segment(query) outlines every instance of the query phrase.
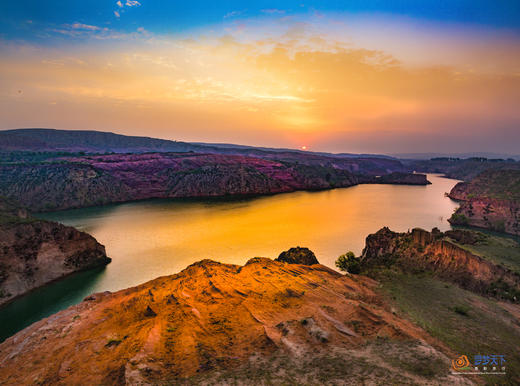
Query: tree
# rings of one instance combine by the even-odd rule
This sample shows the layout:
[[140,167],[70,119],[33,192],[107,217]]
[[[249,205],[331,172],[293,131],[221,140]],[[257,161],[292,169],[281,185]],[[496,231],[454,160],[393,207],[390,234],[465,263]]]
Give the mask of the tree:
[[345,254],[339,256],[335,263],[340,270],[348,272],[352,274],[360,274],[361,270],[360,258],[355,256],[355,255],[351,250]]

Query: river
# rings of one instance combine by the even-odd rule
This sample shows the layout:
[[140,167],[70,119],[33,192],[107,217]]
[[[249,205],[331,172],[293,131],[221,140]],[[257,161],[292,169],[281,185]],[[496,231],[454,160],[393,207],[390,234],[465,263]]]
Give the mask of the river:
[[114,260],[104,269],[80,273],[36,290],[0,309],[0,341],[32,323],[80,301],[90,293],[104,291],[114,291],[136,285],[157,277],[176,273],[195,261],[208,258],[226,263],[243,264],[254,256],[277,257],[279,253],[293,246],[305,246],[314,251],[320,263],[333,267],[336,257],[350,250],[357,254],[361,253],[366,236],[386,225],[395,231],[405,231],[414,227],[449,229],[448,219],[458,204],[445,196],[458,181],[434,175],[427,175],[433,185],[423,186],[383,185],[364,185],[318,192],[299,192],[251,198],[198,200],[152,200],[50,213],[39,216],[73,226],[89,233],[106,246],[107,254]]

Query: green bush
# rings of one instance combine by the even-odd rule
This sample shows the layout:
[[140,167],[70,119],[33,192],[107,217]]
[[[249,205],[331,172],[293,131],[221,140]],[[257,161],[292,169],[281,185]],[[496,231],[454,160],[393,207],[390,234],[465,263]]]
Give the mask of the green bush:
[[457,213],[454,213],[451,217],[451,223],[454,225],[468,225],[469,222],[467,217],[465,215]]
[[339,256],[335,263],[340,270],[348,272],[352,274],[360,274],[361,270],[360,258],[355,256],[353,252],[350,251],[345,254]]
[[469,307],[462,305],[458,305],[453,307],[453,311],[459,315],[468,316],[469,312]]

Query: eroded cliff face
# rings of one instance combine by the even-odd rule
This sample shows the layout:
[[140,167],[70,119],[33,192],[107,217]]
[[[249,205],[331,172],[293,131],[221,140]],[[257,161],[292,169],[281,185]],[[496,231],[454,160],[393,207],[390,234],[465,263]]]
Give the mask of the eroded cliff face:
[[208,197],[212,196],[269,194],[299,190],[314,190],[356,185],[358,181],[357,177],[349,171],[328,166],[289,164],[256,158],[232,155],[181,153],[154,153],[150,154],[120,154],[64,158],[58,161],[40,163],[35,165],[24,163],[0,165],[0,193],[7,197],[19,200],[22,205],[34,211],[55,210],[150,198],[189,197]]
[[106,255],[105,248],[91,236],[72,227],[65,226],[58,223],[33,219],[22,209],[9,213],[1,212],[2,204],[0,204],[0,305],[33,289],[70,274],[74,272],[106,265],[111,261]]
[[453,225],[468,225],[516,235],[520,235],[520,170],[490,170],[480,174],[469,182],[458,183],[449,194],[450,198],[461,201],[461,205],[449,220]]
[[[243,266],[229,265],[206,260],[193,264],[178,274],[159,278],[139,286],[114,293],[103,293],[92,295],[79,304],[34,324],[0,344],[0,384],[7,384],[179,384],[191,376],[199,382],[234,383],[243,374],[242,382],[251,383],[260,374],[258,382],[281,380],[289,373],[292,382],[312,383],[323,373],[329,382],[342,382],[348,377],[363,377],[367,382],[385,379],[392,383],[432,383],[431,375],[417,374],[409,369],[420,358],[425,367],[436,363],[435,383],[471,382],[466,378],[449,376],[449,352],[419,328],[395,315],[374,292],[377,283],[366,277],[351,278],[318,264],[311,266],[279,262],[264,258],[254,258]],[[402,356],[407,361],[401,368],[398,364]]]
[[[269,194],[302,190],[318,190],[352,186],[361,183],[402,183],[427,184],[425,176],[402,173],[396,173],[388,177],[374,178],[372,172],[386,172],[385,168],[375,167],[371,161],[363,168],[357,168],[353,161],[320,157],[314,163],[312,156],[280,161],[237,155],[182,153],[148,153],[144,154],[119,154],[76,157],[64,157],[50,161],[32,163],[26,162],[0,164],[0,194],[19,201],[24,206],[34,211],[44,211],[65,209],[152,198],[187,197],[206,197],[232,195],[250,195]],[[390,163],[382,165],[397,168],[400,164]],[[357,161],[363,166],[365,161]]]
[[406,233],[396,233],[385,227],[374,234],[369,235],[366,240],[366,245],[362,253],[361,262],[363,269],[368,269],[380,266],[397,266],[406,271],[415,272],[428,271],[441,278],[455,283],[466,289],[487,295],[516,302],[520,301],[520,276],[516,273],[482,258],[466,250],[454,242],[450,235],[455,239],[457,235],[451,235],[450,231],[443,233],[436,229],[430,232],[418,228]]
[[449,220],[452,225],[467,225],[516,235],[520,235],[520,201],[501,200],[490,198],[481,198],[469,197],[464,191],[462,195],[456,191],[452,191],[449,196],[454,199],[462,201],[459,207]]

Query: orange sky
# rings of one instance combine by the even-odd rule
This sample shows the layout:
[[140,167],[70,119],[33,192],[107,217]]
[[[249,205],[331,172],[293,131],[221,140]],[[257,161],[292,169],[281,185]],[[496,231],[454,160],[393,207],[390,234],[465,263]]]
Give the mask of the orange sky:
[[0,74],[0,128],[47,127],[74,129],[93,129],[190,141],[225,142],[285,147],[307,146],[312,150],[389,153],[435,151],[440,152],[489,151],[519,154],[520,134],[520,53],[518,40],[505,31],[473,30],[454,25],[436,25],[420,26],[377,19],[347,19],[331,16],[322,16],[307,20],[261,19],[235,23],[219,29],[209,27],[180,36],[160,36],[140,29],[131,34],[118,34],[71,25],[63,33],[77,33],[85,37],[80,43],[46,46],[1,41]]

